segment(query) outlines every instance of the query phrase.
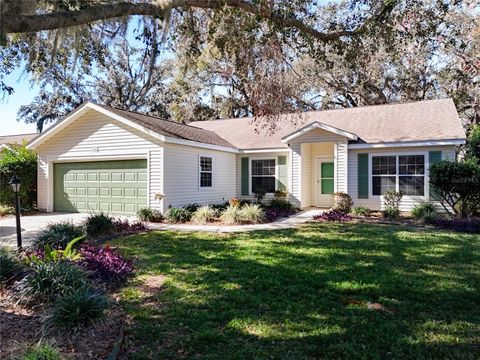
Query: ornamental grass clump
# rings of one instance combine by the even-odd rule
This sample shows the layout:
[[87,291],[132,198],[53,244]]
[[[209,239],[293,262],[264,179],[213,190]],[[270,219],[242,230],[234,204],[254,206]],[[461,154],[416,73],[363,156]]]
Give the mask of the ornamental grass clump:
[[330,210],[314,216],[313,219],[319,221],[327,221],[342,222],[351,221],[352,217],[345,213],[337,210]]
[[10,282],[8,280],[12,280],[21,268],[20,264],[17,260],[13,252],[9,249],[5,247],[0,247],[0,283]]
[[173,223],[184,223],[190,221],[192,214],[188,209],[184,208],[172,208],[167,211],[165,218],[168,222]]
[[141,221],[148,222],[160,222],[163,220],[163,216],[161,212],[155,209],[149,208],[142,208],[137,211],[137,216]]
[[235,206],[229,205],[222,213],[220,217],[221,221],[226,224],[236,224],[241,222],[242,218],[240,208],[240,206]]
[[260,223],[264,221],[265,221],[265,213],[261,206],[257,204],[246,204],[240,209],[239,213],[240,219],[243,222],[254,223]]
[[78,261],[78,265],[88,273],[90,278],[97,280],[101,280],[106,283],[115,285],[126,281],[133,271],[133,263],[125,259],[119,254],[108,246],[102,247],[97,246],[83,245],[80,249],[80,253],[82,258]]
[[217,211],[212,207],[207,205],[208,206],[202,206],[197,209],[193,214],[192,219],[193,222],[197,223],[204,224],[208,222],[214,221],[217,215]]
[[33,263],[31,266],[31,272],[17,285],[20,291],[20,301],[24,303],[35,303],[44,302],[48,303],[53,301],[58,297],[62,296],[71,288],[76,288],[84,286],[88,283],[87,275],[83,270],[71,262],[63,260],[53,262],[45,262]]
[[109,302],[105,294],[87,285],[76,288],[70,286],[65,293],[54,302],[44,320],[46,329],[60,329],[68,331],[83,329],[96,324],[105,316],[105,310],[108,308]]
[[21,356],[17,359],[24,360],[61,360],[62,358],[58,350],[51,346],[46,344],[42,345],[37,345],[29,349]]
[[77,226],[70,222],[59,222],[50,224],[36,236],[33,240],[33,245],[35,248],[44,249],[47,245],[54,249],[61,249],[65,248],[70,241],[83,235],[83,230],[81,227]]
[[356,206],[351,209],[350,213],[355,216],[367,216],[369,215],[371,211],[369,208],[361,206]]

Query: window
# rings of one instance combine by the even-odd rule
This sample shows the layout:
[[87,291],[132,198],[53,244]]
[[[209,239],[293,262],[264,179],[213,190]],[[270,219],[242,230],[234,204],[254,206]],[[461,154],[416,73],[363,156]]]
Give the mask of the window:
[[252,160],[251,164],[252,172],[252,194],[262,190],[267,193],[271,193],[275,192],[276,188],[275,169],[275,159],[263,159],[259,160]]
[[407,156],[398,156],[399,166],[399,191],[406,195],[411,195],[424,196],[424,184],[425,180],[424,176],[425,170],[424,155],[409,155]]
[[210,157],[205,157],[201,156],[200,159],[200,187],[212,187],[212,158]]
[[396,156],[376,156],[372,158],[372,191],[373,195],[383,195],[387,191],[392,190],[396,190]]
[[424,196],[425,180],[425,159],[424,155],[397,155],[393,156],[372,156],[372,195],[383,195],[386,191],[395,190],[399,191],[405,195],[420,196]]

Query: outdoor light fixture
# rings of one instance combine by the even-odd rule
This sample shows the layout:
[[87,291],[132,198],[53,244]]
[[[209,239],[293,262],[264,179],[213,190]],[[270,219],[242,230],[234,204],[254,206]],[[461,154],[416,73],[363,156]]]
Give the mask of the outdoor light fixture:
[[15,194],[15,204],[16,222],[17,242],[17,246],[20,251],[22,247],[21,227],[20,222],[20,203],[19,192],[21,184],[21,182],[19,178],[15,175],[13,175],[13,176],[9,183],[11,186]]

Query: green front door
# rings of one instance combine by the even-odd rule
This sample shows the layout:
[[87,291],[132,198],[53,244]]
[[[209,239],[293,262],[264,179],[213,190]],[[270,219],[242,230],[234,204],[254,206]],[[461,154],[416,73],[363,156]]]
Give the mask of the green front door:
[[134,215],[139,208],[147,207],[147,160],[123,160],[119,161],[78,162],[70,163],[60,163],[54,164],[54,211],[81,212],[102,211],[108,213]]
[[333,194],[334,192],[334,166],[333,162],[322,162],[321,165],[321,194]]

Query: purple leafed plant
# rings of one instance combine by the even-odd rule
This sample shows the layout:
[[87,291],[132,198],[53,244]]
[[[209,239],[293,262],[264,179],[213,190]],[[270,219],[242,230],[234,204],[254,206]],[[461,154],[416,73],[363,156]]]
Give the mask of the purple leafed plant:
[[91,273],[94,279],[99,279],[107,283],[120,283],[125,281],[133,271],[133,265],[131,261],[126,260],[108,246],[102,247],[87,245],[80,246],[80,252],[82,259],[78,261],[80,266]]
[[345,213],[337,210],[331,210],[321,213],[323,214],[314,215],[313,219],[319,221],[340,221],[338,222],[351,221],[352,217]]
[[118,219],[118,218],[113,220],[113,224],[116,232],[125,234],[141,232],[147,231],[149,230],[147,225],[141,222],[135,222],[131,223],[126,219]]
[[279,218],[283,217],[287,217],[290,216],[295,213],[295,211],[291,209],[283,209],[265,208],[264,211],[265,211],[265,215],[267,222],[272,222]]
[[437,219],[435,223],[436,226],[441,228],[460,232],[473,233],[480,233],[480,218],[471,218],[469,219]]

